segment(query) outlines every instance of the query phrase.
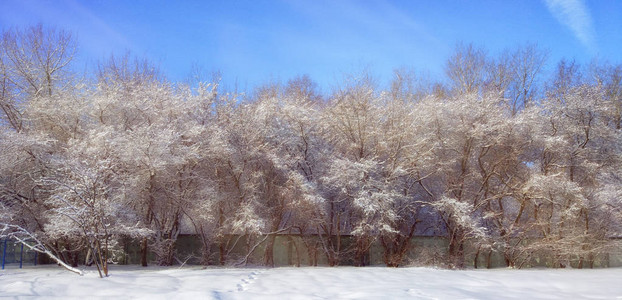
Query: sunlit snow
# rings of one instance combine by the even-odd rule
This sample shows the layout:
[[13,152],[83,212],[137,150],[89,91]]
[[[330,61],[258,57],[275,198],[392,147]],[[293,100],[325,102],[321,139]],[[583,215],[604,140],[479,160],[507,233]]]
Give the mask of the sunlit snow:
[[170,268],[123,266],[112,266],[110,278],[99,279],[96,270],[90,269],[82,277],[53,266],[36,266],[22,269],[12,268],[0,271],[0,297],[25,298],[35,297],[54,298],[109,298],[120,299],[135,298],[162,299],[622,299],[622,269],[575,270],[571,269],[525,270],[502,269],[453,271],[427,268],[341,267],[250,269],[203,268],[198,267]]

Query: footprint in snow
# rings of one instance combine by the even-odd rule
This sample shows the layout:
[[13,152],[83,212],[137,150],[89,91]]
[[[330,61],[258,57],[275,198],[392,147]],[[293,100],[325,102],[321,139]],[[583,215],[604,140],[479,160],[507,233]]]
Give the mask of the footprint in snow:
[[409,295],[414,296],[415,296],[419,299],[428,299],[433,300],[431,299],[437,300],[438,298],[433,297],[428,294],[425,293],[420,290],[416,289],[407,289],[406,291]]
[[241,279],[241,283],[238,283],[237,286],[236,285],[238,291],[244,291],[246,290],[248,285],[252,284],[257,278],[257,276],[261,273],[257,271],[253,271],[247,276],[247,280],[246,278]]

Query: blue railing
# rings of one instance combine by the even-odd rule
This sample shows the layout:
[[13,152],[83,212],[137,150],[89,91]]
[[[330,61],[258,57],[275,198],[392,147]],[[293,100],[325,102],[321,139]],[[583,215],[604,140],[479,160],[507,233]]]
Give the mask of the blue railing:
[[37,263],[37,252],[33,251],[29,251],[28,249],[24,250],[24,244],[11,242],[7,239],[3,239],[5,240],[0,240],[0,247],[2,250],[0,253],[1,269],[4,270],[7,264],[19,263],[19,268],[23,268],[24,263],[32,262],[35,266]]

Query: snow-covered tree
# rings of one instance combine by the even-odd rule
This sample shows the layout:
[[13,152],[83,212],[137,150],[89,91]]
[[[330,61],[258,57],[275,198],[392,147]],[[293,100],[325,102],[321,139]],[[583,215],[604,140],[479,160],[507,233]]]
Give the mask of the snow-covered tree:
[[609,126],[609,102],[603,100],[603,93],[599,88],[584,85],[571,88],[562,94],[562,98],[551,98],[543,106],[543,114],[539,120],[542,127],[537,137],[539,144],[539,160],[527,187],[528,198],[535,199],[533,215],[541,238],[540,244],[555,254],[553,258],[556,264],[563,266],[576,262],[577,266],[593,265],[595,255],[600,254],[609,244],[608,239],[612,236],[616,236],[615,231],[618,227],[617,211],[610,208],[615,207],[615,193],[611,194],[610,185],[619,182],[619,177],[615,175],[620,166],[619,145],[620,136],[614,127]]
[[[484,49],[460,43],[445,65],[447,85],[427,81],[404,69],[398,70],[388,90],[382,90],[368,74],[347,78],[326,98],[318,93],[316,84],[305,74],[283,84],[269,83],[249,95],[225,92],[217,83],[203,83],[197,75],[188,84],[169,82],[152,63],[125,55],[102,62],[93,78],[77,78],[68,69],[76,49],[70,33],[38,26],[7,31],[2,33],[0,60],[0,222],[3,237],[12,238],[74,270],[83,257],[96,264],[103,277],[122,239],[140,243],[142,265],[152,253],[159,265],[170,265],[178,261],[176,243],[181,232],[196,233],[201,242],[201,262],[240,265],[250,262],[273,265],[277,234],[288,234],[300,258],[302,252],[292,235],[301,239],[313,266],[323,253],[331,266],[343,263],[366,264],[373,244],[381,246],[386,266],[404,265],[410,253],[417,253],[410,243],[417,234],[444,236],[448,242],[444,265],[462,268],[470,256],[477,268],[483,259],[490,268],[492,253],[500,253],[508,267],[522,267],[542,257],[552,266],[592,267],[615,246],[610,238],[621,236],[620,186],[621,182],[621,65],[594,62],[587,73],[575,62],[562,60],[544,86],[540,78],[547,54],[529,43],[491,58]],[[264,259],[253,261],[261,250]]]
[[53,96],[56,92],[71,89],[73,84],[72,76],[68,69],[76,51],[76,44],[70,32],[45,27],[41,24],[22,29],[13,29],[2,32],[0,44],[0,107],[3,113],[2,118],[11,128],[20,132],[24,126],[22,118],[23,108],[33,99],[46,96]]
[[129,203],[125,193],[124,183],[126,178],[123,170],[119,169],[116,157],[117,153],[110,140],[109,132],[91,132],[86,139],[71,141],[66,150],[50,160],[49,166],[52,171],[41,179],[41,185],[48,194],[45,202],[48,207],[47,215],[48,221],[45,227],[46,234],[53,239],[76,238],[85,243],[88,250],[87,261],[91,258],[102,277],[108,275],[108,263],[112,257],[111,252],[116,244],[116,239],[123,235],[138,238],[149,233],[140,223],[132,211],[126,209]]

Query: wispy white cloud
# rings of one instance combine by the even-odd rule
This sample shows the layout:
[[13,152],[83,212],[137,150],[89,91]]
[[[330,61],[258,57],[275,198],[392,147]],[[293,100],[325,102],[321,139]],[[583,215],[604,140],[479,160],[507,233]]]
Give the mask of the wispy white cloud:
[[140,55],[144,50],[119,31],[99,17],[95,12],[88,8],[82,3],[76,0],[64,0],[65,9],[76,16],[80,16],[80,23],[73,26],[79,28],[76,30],[80,38],[81,42],[86,51],[90,52],[93,56],[102,59],[106,56],[111,54],[116,51],[131,51]]
[[545,0],[546,5],[550,13],[556,18],[558,22],[567,27],[572,31],[577,39],[586,47],[591,51],[595,51],[596,46],[595,41],[592,20],[589,10],[582,0]]

